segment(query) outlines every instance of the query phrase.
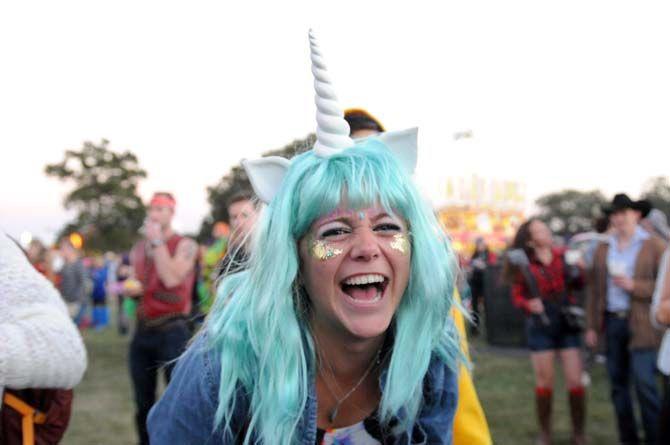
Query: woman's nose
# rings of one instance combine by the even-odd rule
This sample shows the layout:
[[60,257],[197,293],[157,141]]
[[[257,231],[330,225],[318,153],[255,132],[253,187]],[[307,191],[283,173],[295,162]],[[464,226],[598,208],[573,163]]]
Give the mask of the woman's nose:
[[357,231],[353,247],[350,252],[351,259],[362,261],[369,261],[380,256],[380,250],[379,241],[372,229],[368,228],[362,228]]

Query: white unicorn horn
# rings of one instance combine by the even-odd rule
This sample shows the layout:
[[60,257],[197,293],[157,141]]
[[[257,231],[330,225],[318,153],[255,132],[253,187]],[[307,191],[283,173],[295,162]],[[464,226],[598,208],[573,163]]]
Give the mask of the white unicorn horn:
[[312,68],[316,93],[315,100],[317,111],[317,139],[313,148],[315,154],[321,157],[328,157],[344,149],[354,146],[354,142],[349,136],[350,128],[344,117],[343,111],[339,105],[320,50],[312,30],[310,30],[309,34]]

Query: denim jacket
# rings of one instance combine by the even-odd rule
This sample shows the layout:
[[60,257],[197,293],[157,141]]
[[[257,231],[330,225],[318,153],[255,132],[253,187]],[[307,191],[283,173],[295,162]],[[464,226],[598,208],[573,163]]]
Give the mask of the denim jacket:
[[[150,412],[147,424],[151,443],[155,445],[171,444],[188,445],[208,445],[235,444],[243,441],[224,434],[223,428],[214,428],[214,419],[218,401],[218,391],[220,379],[220,362],[214,350],[207,348],[207,334],[202,334],[181,358],[173,371],[171,381],[162,397]],[[431,362],[423,384],[424,401],[412,431],[399,436],[385,437],[384,444],[402,445],[417,444],[451,444],[453,420],[457,405],[457,375],[445,364],[434,357]],[[297,430],[301,445],[315,445],[317,425],[317,404],[315,387],[312,383],[304,413]],[[231,428],[236,432],[243,431],[247,418],[249,400],[237,400]],[[387,370],[383,370],[381,382]]]

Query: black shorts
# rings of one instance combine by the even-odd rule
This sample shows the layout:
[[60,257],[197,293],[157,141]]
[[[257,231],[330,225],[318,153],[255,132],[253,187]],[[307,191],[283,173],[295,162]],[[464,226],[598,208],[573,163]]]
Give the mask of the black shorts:
[[564,325],[559,314],[555,312],[547,315],[550,322],[548,326],[543,324],[539,316],[527,316],[525,328],[528,347],[535,352],[551,350],[557,350],[581,347],[581,335],[576,333],[570,332]]

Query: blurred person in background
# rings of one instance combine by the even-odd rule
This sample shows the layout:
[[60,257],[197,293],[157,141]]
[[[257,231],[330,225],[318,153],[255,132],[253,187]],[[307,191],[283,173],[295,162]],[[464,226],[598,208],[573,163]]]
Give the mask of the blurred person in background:
[[109,324],[109,317],[107,305],[107,294],[108,272],[108,267],[103,257],[99,255],[93,258],[90,270],[91,279],[93,284],[91,293],[92,311],[92,326],[97,330],[102,330]]
[[[113,252],[106,252],[104,256],[104,260],[107,271],[107,277],[106,285],[108,301],[108,311],[115,312],[116,314],[116,324],[118,332],[121,334],[120,327],[120,319],[122,311],[122,283],[120,285],[118,273],[121,266],[121,255],[117,255]],[[116,310],[110,309],[114,306],[116,306]]]
[[593,237],[589,242],[584,252],[584,261],[587,268],[592,268],[593,257],[599,244],[605,241],[609,238],[609,232],[611,231],[610,218],[610,214],[604,214],[597,218],[593,222]]
[[48,272],[46,276],[58,290],[59,288],[60,290],[61,278],[60,272],[64,264],[64,261],[60,252],[60,248],[57,243],[47,249],[46,255],[47,269]]
[[217,267],[225,256],[228,248],[228,240],[230,233],[230,227],[224,222],[220,221],[215,223],[212,229],[212,234],[213,242],[208,246],[204,246],[201,255],[201,264],[199,281],[198,286],[199,311],[203,315],[208,313],[214,300],[215,290],[214,284],[217,274]]
[[54,269],[55,255],[57,252],[52,249],[46,247],[41,240],[35,238],[27,245],[26,253],[32,265],[41,273],[53,284],[58,288],[61,279]]
[[469,283],[467,270],[468,260],[464,252],[460,251],[456,253],[458,261],[458,271],[456,275],[455,292],[459,294],[461,302],[466,309],[470,310],[472,303],[472,297]]
[[583,366],[580,351],[581,344],[580,333],[566,323],[563,313],[566,307],[576,304],[573,291],[583,285],[583,276],[579,268],[570,267],[565,261],[563,249],[554,245],[551,231],[544,222],[536,218],[531,218],[520,225],[511,248],[524,251],[529,264],[521,266],[513,264],[508,260],[505,265],[505,276],[511,287],[513,304],[526,312],[526,333],[535,379],[535,401],[540,432],[538,443],[545,445],[551,444],[552,424],[552,406],[554,379],[554,362],[557,354],[561,360],[568,396],[572,426],[572,443],[580,445],[585,443],[585,416],[586,406],[585,389],[581,381]]
[[668,248],[663,255],[656,284],[650,311],[650,318],[652,323],[657,329],[665,331],[663,337],[658,353],[657,366],[663,377],[664,390],[664,394],[659,417],[659,429],[658,444],[665,444],[670,443],[670,248]]
[[26,249],[26,254],[33,267],[41,273],[47,277],[49,266],[47,263],[47,250],[43,243],[37,238],[31,240]]
[[651,302],[662,253],[665,247],[663,241],[642,229],[638,224],[640,214],[635,203],[625,193],[615,195],[608,209],[613,232],[608,240],[599,244],[594,255],[586,310],[587,330],[585,336],[586,345],[594,349],[602,336],[606,346],[607,368],[611,389],[611,396],[616,415],[620,443],[635,444],[640,443],[630,390],[631,383],[634,384],[640,408],[646,443],[657,444],[658,421],[661,401],[656,379],[657,350],[660,343],[660,332],[652,326],[649,315]]
[[644,217],[640,221],[640,226],[652,235],[660,238],[666,243],[670,242],[670,228],[668,224],[667,217],[661,210],[654,208]]
[[130,328],[130,321],[134,319],[135,315],[136,300],[130,296],[137,293],[134,291],[128,291],[127,284],[133,275],[130,263],[130,256],[127,252],[120,255],[116,269],[114,292],[116,294],[117,312],[117,330],[120,336],[126,335]]
[[4,233],[0,231],[0,442],[7,445],[22,443],[22,416],[13,402],[15,398],[46,414],[44,423],[34,426],[36,444],[54,444],[59,442],[68,425],[71,411],[72,393],[69,389],[80,383],[87,365],[86,349],[77,329],[70,319],[67,308],[54,286],[32,266],[17,244]]
[[361,108],[353,108],[345,110],[344,117],[350,128],[350,137],[353,139],[361,139],[369,136],[373,136],[386,131],[380,121],[367,111]]
[[639,221],[638,225],[652,235],[660,238],[667,243],[670,241],[670,229],[666,214],[662,211],[654,207],[650,201],[645,199],[642,199],[634,202],[634,210],[637,212]]
[[[459,401],[454,421],[454,434],[453,441],[454,445],[487,445],[492,443],[491,437],[486,418],[480,402],[469,370],[462,366],[459,373],[458,384]],[[351,108],[344,111],[344,118],[350,126],[350,137],[355,140],[377,135],[386,131],[381,122],[364,108]],[[464,354],[469,356],[469,350],[463,314],[459,311],[454,310],[451,313],[461,337],[461,347]],[[470,288],[461,268],[458,273],[457,285],[454,291],[454,300],[460,304],[462,299],[470,298]],[[466,294],[459,293],[459,289],[467,291]],[[459,254],[459,260],[463,258]]]
[[91,289],[91,282],[88,272],[80,255],[80,252],[66,236],[59,242],[60,253],[63,260],[63,264],[60,270],[60,292],[68,307],[69,312],[76,325],[80,327],[85,327],[88,322],[86,314],[88,306],[89,293]]
[[638,223],[642,226],[642,222],[649,214],[653,208],[653,206],[649,200],[645,199],[641,199],[637,201],[634,201],[633,205],[633,209],[637,214],[638,219]]
[[231,196],[227,203],[227,208],[229,220],[230,236],[228,240],[228,244],[227,251],[218,268],[217,277],[227,274],[231,274],[241,270],[245,269],[249,256],[252,231],[259,214],[258,204],[253,193],[246,191],[240,191]]
[[105,286],[107,290],[108,304],[109,304],[108,309],[109,309],[118,302],[118,283],[117,279],[118,269],[120,265],[120,256],[118,256],[113,252],[109,251],[104,254],[104,263],[107,270]]
[[489,250],[484,239],[480,237],[476,239],[475,246],[475,250],[470,259],[469,268],[470,266],[469,282],[471,294],[471,303],[472,324],[470,330],[471,335],[475,336],[479,334],[480,324],[481,323],[479,305],[484,302],[484,284],[486,268],[490,264],[495,262],[495,258]]
[[149,204],[148,215],[144,228],[144,238],[133,247],[130,256],[134,278],[140,283],[133,289],[128,289],[128,294],[138,297],[137,324],[130,346],[130,371],[137,410],[135,418],[141,445],[149,444],[146,426],[146,418],[156,399],[158,369],[162,366],[166,382],[170,381],[174,362],[185,349],[191,334],[187,320],[191,310],[192,294],[195,278],[195,265],[199,247],[194,240],[177,234],[172,227],[176,203],[171,193],[159,192],[153,195]]

